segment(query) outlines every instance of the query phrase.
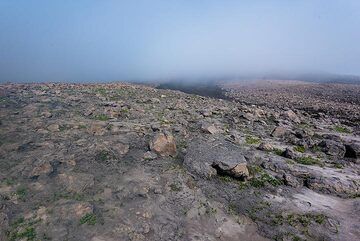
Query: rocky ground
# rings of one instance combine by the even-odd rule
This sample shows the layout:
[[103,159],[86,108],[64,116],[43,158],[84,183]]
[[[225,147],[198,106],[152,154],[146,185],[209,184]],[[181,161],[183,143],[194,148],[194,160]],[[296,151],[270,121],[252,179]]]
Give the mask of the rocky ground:
[[[360,240],[360,149],[359,124],[356,119],[327,112],[316,113],[296,106],[271,106],[241,101],[227,101],[138,85],[122,84],[2,84],[0,90],[0,240],[89,240],[93,241],[132,240],[235,240]],[[353,112],[359,110],[359,102],[354,102]],[[320,97],[317,103],[323,103]]]
[[349,122],[356,122],[358,126],[360,122],[360,84],[317,83],[301,81],[297,81],[291,80],[287,81],[281,80],[262,80],[257,81],[238,83],[240,82],[227,82],[222,85],[227,91],[228,96],[242,102],[249,104],[264,105],[273,108],[294,108],[306,111],[307,113],[315,115],[327,113],[329,116],[338,118],[347,124],[354,124]]

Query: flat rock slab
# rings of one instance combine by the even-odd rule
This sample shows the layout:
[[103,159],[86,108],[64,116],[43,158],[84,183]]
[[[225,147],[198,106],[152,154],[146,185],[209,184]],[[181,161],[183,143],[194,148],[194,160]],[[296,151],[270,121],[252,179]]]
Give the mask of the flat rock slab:
[[[246,166],[247,161],[244,156],[244,150],[237,146],[229,142],[217,140],[211,141],[204,140],[199,138],[192,141],[189,145],[187,149],[187,153],[184,160],[184,165],[187,167],[189,171],[203,178],[208,178],[212,176],[217,174],[217,172],[223,172],[220,174],[225,174],[236,177],[244,176],[244,177],[248,176],[248,172]],[[243,167],[245,168],[238,168]],[[239,172],[237,171],[242,170]]]

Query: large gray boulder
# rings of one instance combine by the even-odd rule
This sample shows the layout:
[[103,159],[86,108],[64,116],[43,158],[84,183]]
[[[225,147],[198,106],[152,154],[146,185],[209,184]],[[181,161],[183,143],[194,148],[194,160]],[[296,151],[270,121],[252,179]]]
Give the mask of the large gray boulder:
[[340,158],[344,157],[346,151],[345,146],[341,143],[333,140],[327,139],[325,139],[319,143],[319,147],[321,147],[321,150],[327,154],[331,156],[340,157]]
[[233,144],[226,141],[221,141],[217,140],[212,142],[201,139],[194,139],[189,145],[187,149],[187,153],[185,157],[184,162],[185,167],[187,167],[189,171],[203,178],[208,178],[217,174],[228,175],[237,178],[247,178],[249,174],[247,167],[247,163],[245,158],[243,154],[244,150],[237,146]]

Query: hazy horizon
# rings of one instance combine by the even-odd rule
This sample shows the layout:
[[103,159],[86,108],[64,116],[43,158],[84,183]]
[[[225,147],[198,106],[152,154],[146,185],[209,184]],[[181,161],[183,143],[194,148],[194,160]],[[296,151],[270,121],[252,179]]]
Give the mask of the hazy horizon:
[[124,80],[189,79],[216,78],[220,76],[260,76],[275,75],[328,74],[360,75],[360,14],[360,2],[355,0],[335,1],[316,0],[292,1],[279,0],[259,1],[187,1],[111,1],[80,1],[1,0],[0,5],[0,82],[22,82],[75,81],[79,82]]

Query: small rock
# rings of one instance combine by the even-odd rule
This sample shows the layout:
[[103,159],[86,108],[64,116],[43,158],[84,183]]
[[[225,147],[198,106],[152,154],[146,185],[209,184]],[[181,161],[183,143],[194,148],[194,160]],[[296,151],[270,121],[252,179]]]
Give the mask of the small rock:
[[283,116],[292,121],[295,123],[299,123],[301,122],[299,118],[292,110],[287,110],[289,111],[285,111],[283,114]]
[[205,133],[215,134],[220,132],[220,130],[216,128],[213,124],[207,123],[203,123],[201,126],[202,131],[207,132]]
[[53,168],[49,161],[40,161],[33,169],[29,175],[30,178],[37,177],[41,175],[48,175],[53,172]]
[[296,159],[298,156],[294,151],[288,148],[286,148],[282,155],[287,158],[292,159]]
[[176,145],[174,137],[169,133],[165,132],[167,133],[159,133],[154,137],[152,141],[150,141],[150,149],[161,156],[175,156],[176,154]]
[[212,112],[210,111],[205,110],[201,112],[204,117],[208,117],[212,115]]
[[100,123],[96,123],[92,124],[88,130],[88,133],[96,136],[101,136],[105,134],[106,130],[104,124]]
[[266,151],[272,151],[274,148],[271,144],[266,142],[262,142],[258,147],[259,150]]
[[286,174],[283,175],[283,179],[286,186],[287,185],[295,188],[301,186],[300,182],[296,179],[297,178],[289,174],[284,173]]
[[57,124],[52,124],[47,127],[47,128],[49,131],[56,132],[60,131],[60,126]]
[[41,116],[44,117],[48,118],[52,117],[52,116],[51,112],[47,111],[45,111],[41,113]]
[[236,165],[231,171],[232,176],[237,177],[235,178],[239,178],[241,177],[245,178],[249,177],[249,172],[247,166],[247,164],[245,163],[240,163]]
[[154,189],[154,194],[162,194],[162,189],[158,187]]
[[118,154],[123,155],[127,154],[129,151],[129,145],[121,143],[118,143],[114,145],[113,148]]
[[157,154],[153,152],[149,151],[148,151],[144,153],[143,158],[146,160],[152,160],[157,158]]
[[252,121],[256,119],[254,115],[250,113],[244,113],[242,116],[243,118],[247,120]]
[[155,131],[159,131],[161,127],[161,125],[157,123],[156,124],[152,124],[151,127],[152,130]]
[[273,131],[272,130],[271,136],[276,137],[284,137],[288,132],[289,131],[285,128],[281,126],[276,127]]
[[89,116],[93,114],[93,111],[96,109],[88,109],[84,111],[84,115],[87,116]]

